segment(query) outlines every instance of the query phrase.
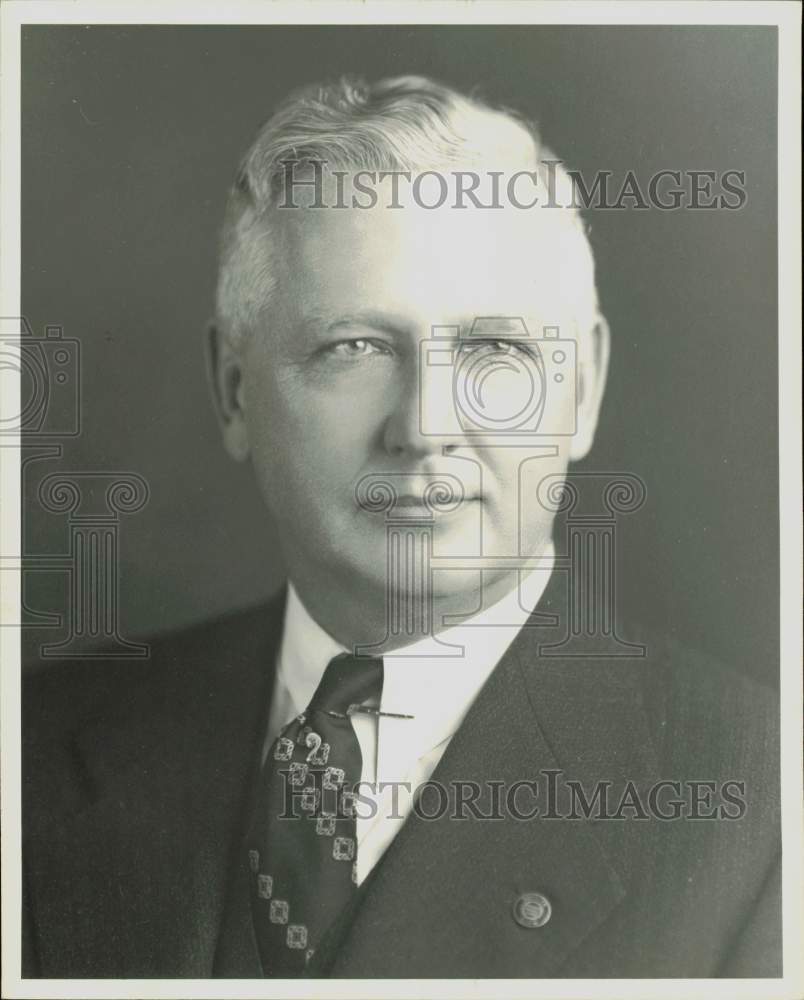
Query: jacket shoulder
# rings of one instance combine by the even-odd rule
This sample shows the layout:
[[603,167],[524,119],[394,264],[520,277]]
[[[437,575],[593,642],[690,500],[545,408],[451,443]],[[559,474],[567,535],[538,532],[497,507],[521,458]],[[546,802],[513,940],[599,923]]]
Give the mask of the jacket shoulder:
[[778,692],[770,686],[750,678],[700,650],[691,648],[671,637],[652,635],[644,639],[647,651],[646,664],[641,677],[641,695],[660,760],[696,759],[720,771],[730,767],[754,773],[763,765],[766,778],[778,771],[780,708]]
[[58,661],[27,670],[22,687],[22,781],[24,825],[29,832],[56,814],[71,814],[95,794],[95,786],[88,774],[98,766],[126,765],[129,753],[166,764],[181,757],[188,745],[200,751],[210,740],[198,742],[198,734],[237,733],[254,713],[254,700],[268,695],[283,618],[284,594],[265,604],[233,613],[149,639],[149,656],[138,661],[92,658]]
[[139,659],[104,658],[102,654],[67,660],[34,660],[23,665],[22,716],[23,741],[40,738],[51,740],[91,722],[128,715],[140,709],[153,713],[161,710],[176,711],[177,701],[187,704],[209,697],[232,671],[269,670],[272,665],[266,661],[281,631],[284,596],[280,593],[267,603],[236,611],[183,628],[147,638],[148,655]]

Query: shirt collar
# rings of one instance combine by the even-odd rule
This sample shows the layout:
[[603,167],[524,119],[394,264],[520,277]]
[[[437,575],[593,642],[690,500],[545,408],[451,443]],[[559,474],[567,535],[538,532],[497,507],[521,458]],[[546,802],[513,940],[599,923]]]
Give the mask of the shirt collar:
[[399,780],[406,772],[405,761],[420,757],[453,735],[488,677],[499,662],[542,596],[551,572],[554,553],[552,543],[544,553],[546,567],[522,575],[520,583],[495,603],[473,615],[460,624],[446,629],[436,636],[437,647],[429,637],[384,656],[384,680],[381,709],[385,712],[413,715],[413,719],[380,718],[377,773],[387,780]]
[[282,640],[277,669],[280,681],[285,687],[293,703],[296,714],[301,713],[310,702],[327,666],[331,659],[348,650],[339,644],[311,617],[298,595],[293,585],[289,581]]

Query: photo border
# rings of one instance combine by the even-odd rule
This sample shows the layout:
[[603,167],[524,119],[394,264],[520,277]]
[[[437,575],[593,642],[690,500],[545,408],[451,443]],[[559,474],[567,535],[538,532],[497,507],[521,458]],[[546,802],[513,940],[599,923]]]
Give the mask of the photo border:
[[[538,995],[559,998],[687,997],[796,998],[804,994],[802,950],[802,764],[801,517],[801,213],[800,52],[801,5],[795,3],[669,2],[547,2],[495,0],[491,2],[343,2],[235,2],[222,13],[220,3],[142,0],[100,3],[81,0],[7,0],[0,8],[2,88],[1,103],[0,213],[3,219],[0,264],[0,316],[20,316],[20,27],[35,24],[238,24],[271,25],[399,24],[690,25],[777,25],[779,46],[778,160],[779,372],[780,651],[784,955],[785,976],[781,979],[459,980],[317,980],[309,981],[153,979],[87,980],[21,979],[20,776],[20,630],[0,626],[0,705],[2,725],[2,995],[10,997],[355,997],[531,997],[538,983]],[[10,561],[21,557],[19,440],[6,438],[10,445],[0,448],[0,553]],[[20,621],[20,573],[0,573],[2,620]],[[19,385],[9,390],[5,381],[4,411],[19,412]]]

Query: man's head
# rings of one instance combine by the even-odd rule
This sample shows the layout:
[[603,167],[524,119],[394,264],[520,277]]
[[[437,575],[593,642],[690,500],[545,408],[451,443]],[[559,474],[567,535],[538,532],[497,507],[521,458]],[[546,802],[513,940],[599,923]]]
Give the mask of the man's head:
[[[523,207],[538,193],[541,203],[570,204],[569,179],[531,128],[517,118],[426,80],[406,77],[367,86],[346,81],[293,95],[263,127],[243,161],[228,204],[222,238],[216,324],[210,341],[212,370],[227,450],[240,461],[250,456],[265,499],[278,524],[289,572],[298,584],[313,576],[386,592],[385,518],[359,503],[358,486],[370,476],[392,478],[399,493],[413,494],[435,473],[460,481],[465,499],[457,508],[435,514],[434,555],[456,556],[538,554],[549,541],[553,516],[535,500],[535,485],[544,474],[561,473],[591,446],[609,355],[606,325],[598,311],[591,249],[576,209]],[[436,593],[477,590],[478,573],[449,570],[436,575]],[[563,346],[547,340],[556,328]],[[472,174],[480,179],[469,197]]]

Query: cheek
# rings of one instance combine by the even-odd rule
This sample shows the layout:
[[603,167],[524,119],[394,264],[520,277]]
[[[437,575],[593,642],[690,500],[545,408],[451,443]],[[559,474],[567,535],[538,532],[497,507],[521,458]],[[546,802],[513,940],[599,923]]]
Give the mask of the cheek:
[[261,359],[249,367],[245,381],[245,408],[250,442],[253,447],[262,447],[266,441],[280,452],[288,446],[299,449],[309,438],[315,440],[315,430],[326,421],[326,415],[322,402],[307,386],[303,380],[293,376],[292,372],[277,371],[267,360]]
[[336,489],[339,482],[349,482],[370,458],[377,433],[370,414],[351,393],[349,399],[298,379],[253,379],[246,384],[246,407],[249,442],[257,468],[287,478],[289,487],[292,482],[310,485],[323,482]]

